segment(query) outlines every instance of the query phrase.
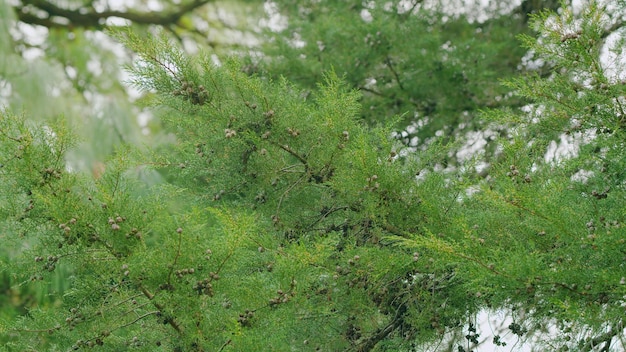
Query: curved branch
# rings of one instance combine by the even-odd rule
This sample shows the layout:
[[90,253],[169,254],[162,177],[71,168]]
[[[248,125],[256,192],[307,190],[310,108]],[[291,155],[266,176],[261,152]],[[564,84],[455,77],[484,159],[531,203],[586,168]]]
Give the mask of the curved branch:
[[[175,23],[186,14],[212,1],[213,0],[194,0],[179,6],[171,12],[157,12],[151,11],[147,12],[121,11],[111,10],[99,12],[92,8],[86,12],[87,7],[83,7],[79,9],[67,9],[45,0],[23,0],[23,6],[17,8],[17,14],[20,21],[27,23],[42,25],[48,27],[64,27],[69,28],[76,27],[95,28],[99,29],[105,27],[106,18],[116,17],[128,20],[138,24],[153,24],[166,26]],[[44,11],[48,16],[40,16],[35,13]]]
[[361,352],[367,352],[373,350],[379,342],[383,340],[401,326],[406,309],[405,305],[401,305],[396,312],[393,319],[383,328],[379,328],[374,334],[363,341],[356,347],[356,351]]

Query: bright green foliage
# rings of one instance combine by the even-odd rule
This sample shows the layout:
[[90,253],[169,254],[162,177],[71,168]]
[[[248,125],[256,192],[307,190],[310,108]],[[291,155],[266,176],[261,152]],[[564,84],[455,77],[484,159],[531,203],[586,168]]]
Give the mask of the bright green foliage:
[[[306,90],[285,80],[246,74],[236,59],[215,67],[208,56],[188,57],[164,36],[144,37],[125,30],[114,34],[139,56],[129,70],[175,142],[146,151],[121,146],[93,177],[66,168],[65,160],[75,138],[61,125],[35,125],[4,110],[0,119],[2,241],[18,254],[5,268],[14,282],[47,289],[53,297],[48,305],[33,307],[17,321],[1,315],[0,338],[6,350],[67,350],[101,346],[107,350],[228,351],[409,350],[467,327],[468,336],[441,343],[457,350],[473,349],[478,342],[474,322],[477,312],[488,307],[511,313],[509,333],[523,338],[540,326],[552,326],[557,332],[540,349],[592,350],[622,336],[625,291],[624,124],[622,83],[608,79],[597,62],[603,10],[592,6],[575,25],[567,11],[558,16],[545,13],[536,18],[541,40],[523,37],[525,45],[556,68],[552,77],[526,76],[506,85],[531,103],[526,111],[485,111],[487,121],[509,129],[510,135],[497,141],[500,146],[484,178],[478,177],[469,163],[455,173],[434,172],[434,166],[447,151],[435,144],[417,154],[401,155],[403,146],[390,138],[392,126],[369,127],[362,123],[361,95],[346,83],[331,69],[314,81],[322,83]],[[553,140],[566,132],[580,140],[576,156],[546,161],[544,157]],[[53,283],[61,271],[69,286],[61,297]]]
[[[32,319],[22,321],[31,333],[32,340],[19,335],[8,344],[23,343],[42,346],[49,331],[58,346],[105,344],[115,349],[130,345],[151,350],[158,344],[184,350],[215,350],[226,345],[244,351],[265,344],[268,350],[283,350],[286,343],[311,348],[343,348],[353,344],[369,348],[402,325],[410,332],[431,324],[434,307],[422,307],[418,297],[436,302],[435,296],[447,296],[447,292],[432,292],[427,285],[408,285],[415,267],[423,265],[449,279],[451,269],[414,261],[411,254],[379,243],[386,234],[418,230],[422,219],[420,185],[412,182],[414,173],[427,165],[400,163],[388,130],[368,130],[356,123],[359,107],[357,93],[347,90],[331,72],[313,98],[305,98],[286,82],[275,84],[245,76],[234,62],[217,70],[205,60],[190,61],[163,39],[145,40],[129,34],[127,42],[142,58],[133,71],[140,86],[160,92],[154,103],[169,107],[161,112],[165,125],[177,133],[179,142],[172,151],[160,153],[150,162],[121,149],[95,182],[59,170],[60,181],[46,182],[46,171],[37,166],[45,157],[10,160],[6,163],[35,181],[11,190],[10,195],[19,194],[34,209],[14,215],[41,224],[37,233],[27,232],[43,242],[29,253],[28,274],[35,281],[48,278],[46,272],[67,265],[73,272],[72,288],[64,297],[61,312],[31,310]],[[151,166],[161,171],[172,184],[148,187],[138,182],[136,171]],[[402,321],[408,312],[415,316],[414,322]],[[25,262],[11,271],[24,274]],[[444,318],[456,325],[457,313]],[[17,120],[8,114],[4,119],[8,125]],[[28,179],[19,174],[14,181]]]

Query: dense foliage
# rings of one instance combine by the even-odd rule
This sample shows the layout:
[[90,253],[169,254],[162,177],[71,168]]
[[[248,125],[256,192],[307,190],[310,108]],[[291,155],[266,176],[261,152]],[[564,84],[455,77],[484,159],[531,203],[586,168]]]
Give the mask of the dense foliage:
[[[477,116],[480,111],[488,108],[521,106],[527,103],[518,96],[514,96],[498,81],[518,74],[522,58],[526,51],[515,38],[519,34],[528,32],[526,12],[502,13],[509,4],[496,4],[496,8],[488,8],[444,2],[436,6],[422,1],[387,3],[352,1],[306,1],[295,3],[286,1],[279,2],[289,15],[289,28],[273,37],[266,52],[274,58],[268,65],[250,66],[250,70],[256,70],[273,77],[283,76],[307,89],[319,80],[324,71],[334,69],[350,85],[363,93],[361,116],[365,121],[376,123],[382,119],[399,115],[403,117],[400,127],[409,127],[401,138],[413,147],[422,147],[429,144],[435,135],[453,139],[483,128]],[[439,11],[454,12],[454,6],[468,7],[464,12],[442,16]],[[556,6],[547,0],[536,8]],[[455,157],[447,162],[455,163]]]
[[[538,350],[606,350],[623,348],[626,283],[625,131],[623,63],[616,59],[607,65],[600,56],[607,49],[623,54],[623,42],[607,43],[608,29],[614,24],[605,7],[592,3],[577,15],[570,8],[533,15],[534,36],[520,26],[522,49],[498,49],[499,37],[508,36],[502,16],[479,26],[463,17],[438,22],[439,12],[424,8],[402,12],[369,6],[370,21],[362,20],[362,5],[340,2],[346,11],[329,11],[325,2],[312,2],[291,10],[307,19],[296,23],[305,46],[275,39],[263,63],[248,59],[223,59],[218,66],[209,53],[190,57],[169,36],[122,28],[109,33],[137,55],[129,70],[134,85],[145,94],[140,102],[158,117],[163,142],[144,147],[122,142],[91,174],[72,167],[80,135],[63,117],[38,123],[6,108],[0,115],[0,238],[12,254],[1,263],[12,292],[28,288],[41,295],[36,304],[25,303],[21,315],[1,314],[0,339],[7,351],[101,348],[107,350],[239,351],[336,350],[356,351],[441,350],[471,351],[484,344],[491,350],[506,346],[505,337],[523,341],[539,330],[551,330],[547,337],[533,343]],[[463,141],[451,131],[471,125],[492,136],[490,151],[458,159]],[[487,309],[506,313],[512,321],[489,341],[483,339],[476,316]],[[413,145],[393,136],[408,120],[428,119],[417,131],[421,142]],[[396,50],[396,42],[417,30],[436,34],[419,38],[406,50]],[[540,70],[513,77],[525,51],[528,61],[542,62]],[[453,158],[456,167],[441,171]],[[340,43],[360,38],[352,47]],[[568,154],[561,146],[570,141]]]

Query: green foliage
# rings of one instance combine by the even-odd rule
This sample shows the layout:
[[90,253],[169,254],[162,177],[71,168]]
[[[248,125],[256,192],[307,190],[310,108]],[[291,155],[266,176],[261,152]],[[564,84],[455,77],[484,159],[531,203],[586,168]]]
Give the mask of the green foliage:
[[[286,82],[276,84],[245,76],[234,61],[217,70],[207,60],[191,61],[162,39],[147,40],[121,33],[129,45],[142,54],[133,73],[143,88],[158,90],[157,105],[170,107],[161,112],[164,123],[177,132],[179,139],[172,151],[149,161],[121,149],[94,181],[63,171],[56,187],[37,181],[45,176],[29,172],[36,167],[15,166],[14,180],[29,180],[39,188],[24,193],[24,186],[5,189],[8,198],[19,195],[34,208],[21,216],[41,226],[34,237],[42,242],[28,252],[31,258],[25,263],[17,262],[9,270],[17,278],[27,273],[32,281],[46,280],[48,272],[66,266],[72,269],[72,289],[64,295],[63,306],[57,314],[33,309],[13,332],[32,332],[31,339],[9,339],[7,347],[22,343],[45,347],[48,340],[36,332],[51,334],[60,346],[76,345],[147,346],[161,345],[186,350],[213,350],[229,344],[244,351],[262,342],[277,350],[286,340],[313,348],[376,344],[381,326],[400,326],[399,317],[411,308],[419,318],[414,328],[407,322],[408,330],[428,324],[432,311],[422,312],[411,292],[431,297],[427,287],[412,287],[398,278],[410,275],[416,265],[409,253],[379,246],[381,237],[398,229],[417,229],[421,216],[418,184],[407,183],[420,165],[397,160],[394,143],[388,140],[389,130],[368,130],[356,123],[358,94],[345,88],[331,72],[313,99],[308,99]],[[155,185],[148,189],[138,181],[137,170],[151,166],[161,171],[171,182],[170,186]],[[282,314],[298,318],[286,327]],[[280,334],[275,340],[267,341],[268,332]],[[39,164],[44,156],[23,161]],[[15,119],[6,115],[7,131]]]
[[404,117],[401,127],[411,124],[419,126],[410,137],[418,137],[418,145],[425,145],[439,131],[448,138],[475,130],[480,126],[476,115],[480,109],[520,105],[519,97],[506,96],[507,90],[497,81],[516,74],[519,61],[525,52],[514,39],[516,34],[528,31],[519,17],[497,14],[483,23],[477,23],[464,16],[449,16],[436,6],[429,7],[418,1],[406,2],[312,1],[297,2],[278,1],[279,7],[289,18],[289,27],[281,33],[269,33],[271,38],[265,51],[271,58],[249,69],[271,77],[284,76],[307,90],[320,80],[323,72],[331,69],[342,75],[349,86],[361,90],[363,94],[360,116],[369,123],[374,123],[400,115]]
[[[540,39],[522,36],[523,44],[553,69],[551,76],[529,75],[507,81],[504,89],[489,80],[499,70],[464,63],[444,64],[430,93],[442,111],[459,113],[467,108],[445,104],[446,89],[455,91],[449,98],[457,101],[475,81],[459,82],[454,74],[465,73],[490,82],[499,93],[511,89],[529,105],[521,109],[484,111],[483,118],[509,134],[494,141],[498,145],[484,175],[474,173],[475,159],[453,172],[438,172],[436,166],[450,151],[437,142],[412,155],[392,135],[394,124],[367,125],[361,120],[377,102],[353,89],[373,73],[359,70],[342,46],[282,48],[286,61],[272,63],[290,73],[298,50],[318,50],[322,64],[331,59],[334,70],[303,60],[303,80],[254,75],[235,58],[216,67],[208,54],[190,58],[164,35],[145,36],[126,29],[112,34],[139,55],[129,70],[135,85],[146,93],[142,103],[151,104],[173,142],[149,148],[121,145],[92,176],[69,167],[77,138],[64,123],[34,123],[5,109],[0,116],[0,237],[14,257],[3,262],[3,271],[13,286],[50,295],[18,316],[0,315],[0,338],[5,350],[69,350],[101,346],[108,350],[226,351],[411,350],[441,338],[458,350],[479,345],[475,317],[484,308],[510,312],[513,319],[507,330],[522,339],[542,325],[558,330],[541,348],[591,351],[623,335],[625,220],[623,86],[607,75],[599,61],[604,9],[592,5],[575,22],[570,12],[538,14],[534,20]],[[396,95],[410,84],[425,85],[423,78],[404,83],[391,63],[407,63],[424,50],[440,58],[445,54],[427,39],[405,57],[383,46],[384,35],[407,35],[402,30],[438,26],[419,16],[402,15],[376,7],[373,22],[355,21],[359,35],[381,36],[378,50],[353,51],[377,64],[383,88]],[[311,17],[324,43],[353,37],[325,20]],[[576,140],[575,153],[550,159],[555,139]],[[472,41],[466,21],[443,22],[461,42]],[[406,112],[406,106],[394,108],[380,101],[384,113]],[[412,76],[417,68],[396,66],[403,75]],[[465,338],[447,334],[467,330]],[[472,102],[472,110],[490,105]],[[410,87],[410,91],[430,91],[424,87]]]
[[[491,165],[489,177],[473,195],[464,201],[465,208],[457,219],[464,219],[456,233],[464,233],[465,243],[458,255],[465,256],[479,246],[469,258],[493,273],[488,281],[483,279],[481,293],[487,294],[491,303],[498,305],[512,304],[528,311],[533,318],[531,323],[557,323],[565,332],[556,337],[552,347],[565,346],[580,350],[592,350],[594,345],[609,345],[612,336],[622,336],[623,324],[624,270],[624,171],[623,141],[624,137],[623,84],[607,75],[599,61],[599,48],[604,26],[603,9],[593,4],[582,13],[580,19],[574,20],[572,13],[566,10],[559,16],[544,12],[533,19],[543,35],[538,40],[523,36],[524,44],[555,69],[546,79],[533,74],[510,81],[507,85],[532,101],[529,114],[514,116],[493,112],[486,114],[499,122],[515,126],[511,139],[503,140],[498,162]],[[608,340],[583,334],[576,343],[568,343],[572,326],[610,331]],[[548,158],[556,154],[554,138],[564,140],[571,138],[574,142],[566,156]]]

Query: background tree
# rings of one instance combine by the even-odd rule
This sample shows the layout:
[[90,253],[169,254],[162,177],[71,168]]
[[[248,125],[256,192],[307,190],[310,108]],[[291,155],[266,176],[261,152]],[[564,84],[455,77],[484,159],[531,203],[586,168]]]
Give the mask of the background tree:
[[[522,37],[536,59],[548,63],[540,73],[508,81],[508,86],[528,105],[484,113],[484,117],[507,133],[494,142],[498,147],[486,178],[474,173],[472,162],[452,173],[433,172],[451,150],[434,141],[417,154],[402,154],[404,145],[390,138],[394,127],[363,125],[365,100],[331,71],[320,77],[318,87],[266,77],[264,63],[242,68],[235,59],[216,67],[209,53],[191,59],[165,36],[147,36],[140,31],[117,31],[117,37],[140,56],[131,69],[135,84],[148,93],[142,102],[156,107],[165,131],[176,136],[174,142],[145,150],[130,147],[118,148],[96,178],[65,168],[75,138],[60,121],[34,125],[9,111],[2,112],[2,201],[3,234],[9,244],[30,244],[7,268],[13,282],[45,288],[59,270],[68,272],[71,286],[57,306],[32,308],[16,322],[5,316],[1,326],[7,349],[60,349],[105,346],[110,349],[223,350],[285,349],[382,350],[417,349],[434,340],[458,350],[471,350],[481,342],[475,315],[487,306],[513,313],[508,333],[524,338],[539,327],[549,326],[556,332],[539,349],[608,350],[623,338],[624,255],[623,208],[623,90],[618,59],[607,66],[600,58],[609,30],[619,27],[600,5],[592,4],[578,16],[565,8],[559,16],[543,12],[534,22],[540,38]],[[577,148],[568,158],[548,159],[555,138],[576,138]],[[447,333],[460,330],[469,332],[459,339]],[[491,343],[501,347],[503,336],[496,336]],[[622,43],[610,44],[613,51],[620,52]]]
[[[525,99],[513,95],[499,83],[527,70],[536,71],[542,76],[549,75],[552,69],[549,62],[539,63],[533,60],[526,49],[518,45],[517,36],[531,33],[533,29],[528,26],[528,15],[546,9],[557,10],[559,3],[554,1],[523,1],[520,5],[501,3],[488,7],[463,3],[419,1],[388,3],[350,1],[297,2],[278,2],[280,8],[289,20],[289,27],[273,36],[265,51],[274,58],[265,65],[251,65],[249,70],[273,77],[286,76],[290,80],[309,90],[325,70],[333,69],[345,77],[349,85],[362,91],[363,118],[372,124],[398,114],[404,117],[397,137],[414,150],[428,145],[436,134],[459,144],[442,166],[455,165],[458,158],[468,159],[468,150],[482,150],[489,140],[508,132],[500,126],[485,127],[477,116],[482,110],[501,107],[518,108],[528,103]],[[621,11],[610,4],[611,8],[606,14],[608,25],[603,30],[603,39],[622,28]]]
[[2,57],[0,63],[0,74],[2,81],[1,102],[18,112],[26,108],[32,116],[44,121],[63,114],[86,140],[100,139],[101,144],[96,147],[89,143],[82,144],[80,154],[75,159],[80,161],[74,167],[88,170],[107,157],[119,142],[137,142],[160,138],[158,124],[151,122],[151,115],[130,103],[139,98],[137,92],[131,89],[123,82],[128,79],[120,67],[129,62],[131,55],[101,30],[122,25],[132,25],[137,32],[147,33],[158,28],[164,28],[191,52],[208,47],[215,53],[223,54],[245,49],[254,42],[253,32],[258,29],[247,22],[247,17],[260,6],[239,2],[188,1],[178,6],[169,1],[144,3],[139,1],[131,7],[124,3],[85,1],[18,1],[2,3],[1,17],[2,31]]

